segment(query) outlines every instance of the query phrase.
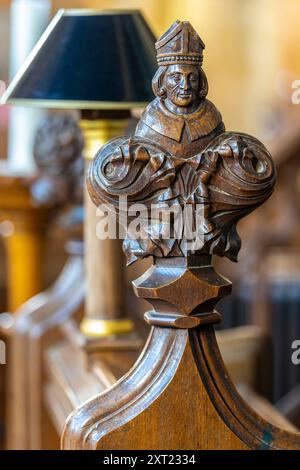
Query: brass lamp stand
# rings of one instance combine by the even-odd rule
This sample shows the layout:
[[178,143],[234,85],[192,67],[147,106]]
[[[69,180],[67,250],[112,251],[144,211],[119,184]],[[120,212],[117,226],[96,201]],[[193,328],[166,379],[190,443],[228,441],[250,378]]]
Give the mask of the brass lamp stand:
[[[96,228],[98,220],[96,209],[86,190],[84,196],[86,216],[84,226],[84,233],[86,250],[85,259],[87,290],[85,309],[85,314],[80,326],[80,330],[84,337],[87,349],[94,351],[107,346],[117,347],[140,346],[140,342],[133,333],[134,327],[133,323],[126,314],[124,294],[124,277],[122,250],[120,239],[111,239],[99,240],[96,235]],[[128,125],[130,111],[110,111],[83,111],[80,123],[85,139],[85,145],[84,156],[87,167],[97,152],[105,142],[124,133]],[[114,341],[108,341],[111,337]]]

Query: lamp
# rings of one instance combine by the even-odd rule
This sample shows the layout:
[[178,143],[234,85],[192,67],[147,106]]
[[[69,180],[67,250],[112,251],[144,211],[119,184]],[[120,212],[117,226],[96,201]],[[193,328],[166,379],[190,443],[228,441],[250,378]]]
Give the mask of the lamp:
[[86,153],[92,158],[94,149],[98,149],[102,142],[106,141],[110,134],[119,136],[120,128],[125,125],[122,118],[130,116],[129,109],[145,106],[153,97],[151,89],[151,79],[156,70],[155,37],[139,11],[107,11],[84,9],[74,9],[70,10],[59,10],[2,97],[1,104],[6,104],[48,108],[78,109],[82,111],[83,121],[93,121],[100,117],[100,122],[83,122],[82,126],[86,139]]
[[[156,70],[155,37],[139,11],[102,11],[81,9],[83,10],[59,10],[1,99],[2,104],[14,104],[51,108],[76,109],[81,111],[81,125],[86,141],[84,155],[86,159],[92,158],[104,142],[123,133],[132,108],[143,107],[152,99],[151,80]],[[121,308],[120,296],[110,294],[111,284],[105,294],[113,300],[108,304],[94,294],[99,290],[99,279],[97,279],[91,300],[87,297],[87,315],[82,324],[82,330],[88,336],[124,333],[132,328],[131,322],[112,311],[117,306]],[[97,257],[93,251],[96,247],[95,233],[96,227],[95,211],[86,197],[86,216],[89,220],[86,224],[87,262],[87,271],[88,285],[92,283],[95,276],[95,264]],[[97,310],[101,304],[110,318],[100,319]],[[119,268],[113,266],[115,279],[114,284],[118,289]],[[110,251],[112,264],[116,249],[106,246],[105,257]],[[104,252],[101,259],[97,260],[103,263]],[[107,285],[107,278],[103,280]]]
[[2,101],[8,104],[20,104],[50,108],[101,109],[127,109],[143,106],[153,98],[150,85],[152,77],[156,69],[155,38],[141,14],[137,11],[60,10],[59,10],[19,71],[3,96]]

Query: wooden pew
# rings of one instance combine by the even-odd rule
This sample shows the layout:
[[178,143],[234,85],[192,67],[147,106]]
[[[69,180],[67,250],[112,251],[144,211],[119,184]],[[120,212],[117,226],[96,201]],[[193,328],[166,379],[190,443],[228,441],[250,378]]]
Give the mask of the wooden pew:
[[[8,184],[9,192],[3,199],[16,227],[7,238],[9,264],[13,269],[9,281],[11,324],[0,324],[1,334],[7,342],[8,356],[5,385],[6,391],[6,419],[5,423],[6,443],[7,448],[25,449],[39,446],[41,441],[41,429],[45,430],[45,423],[42,418],[43,412],[41,389],[43,371],[41,366],[43,349],[50,338],[55,336],[55,328],[69,317],[78,315],[83,297],[82,228],[82,182],[83,168],[82,159],[83,137],[76,120],[71,115],[59,114],[52,114],[44,119],[37,131],[34,150],[34,154],[38,169],[37,174],[30,178],[13,178],[12,183]],[[53,286],[44,291],[45,265],[42,249],[49,228],[56,226],[58,243],[66,245],[66,253],[69,258],[63,271]]]

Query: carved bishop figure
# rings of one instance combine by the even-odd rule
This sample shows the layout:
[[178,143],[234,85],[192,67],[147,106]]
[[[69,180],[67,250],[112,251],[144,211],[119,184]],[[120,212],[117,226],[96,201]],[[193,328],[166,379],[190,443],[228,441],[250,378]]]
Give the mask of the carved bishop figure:
[[[130,205],[142,202],[149,212],[140,222],[142,236],[133,236],[129,229],[124,244],[124,248],[129,263],[140,257],[152,255],[156,257],[170,257],[186,256],[192,252],[225,256],[236,261],[241,242],[236,231],[237,221],[270,196],[275,182],[275,173],[271,158],[265,147],[256,139],[244,134],[226,132],[220,112],[206,97],[208,90],[207,80],[202,68],[204,44],[189,22],[176,21],[156,43],[158,68],[152,83],[156,97],[147,107],[138,124],[133,138],[112,140],[100,150],[91,167],[88,180],[90,194],[95,204],[109,203],[118,208],[120,195],[128,198],[128,212],[130,221]],[[162,224],[159,213],[173,212],[174,218]]]
[[176,21],[170,28],[156,43],[157,57],[159,67],[153,79],[152,85],[156,98],[146,109],[136,129],[136,135],[160,143],[164,149],[174,156],[181,158],[189,158],[203,151],[212,139],[225,130],[221,115],[214,105],[206,97],[208,90],[208,85],[206,76],[202,68],[204,44],[189,22],[182,22]]

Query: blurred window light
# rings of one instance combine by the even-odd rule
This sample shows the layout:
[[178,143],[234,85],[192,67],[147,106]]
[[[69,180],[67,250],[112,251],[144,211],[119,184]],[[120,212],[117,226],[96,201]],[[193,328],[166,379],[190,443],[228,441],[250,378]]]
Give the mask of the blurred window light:
[[9,237],[13,235],[14,231],[14,225],[11,221],[7,220],[5,220],[0,223],[0,236],[5,237]]
[[8,329],[12,327],[14,322],[13,317],[10,313],[5,312],[1,314],[0,315],[0,327],[3,329]]

